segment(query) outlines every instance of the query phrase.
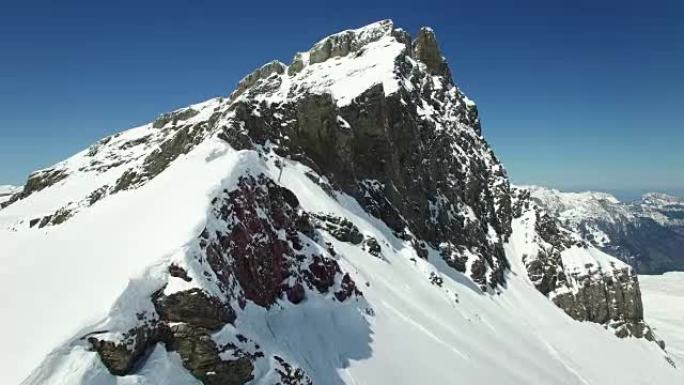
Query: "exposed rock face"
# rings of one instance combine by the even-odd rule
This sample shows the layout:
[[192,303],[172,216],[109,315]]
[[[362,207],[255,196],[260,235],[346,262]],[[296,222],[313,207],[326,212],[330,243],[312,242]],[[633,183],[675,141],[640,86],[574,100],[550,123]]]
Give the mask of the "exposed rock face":
[[225,305],[215,298],[210,297],[200,289],[192,289],[187,291],[178,292],[168,295],[157,294],[152,298],[155,308],[161,319],[171,322],[184,322],[199,327],[211,330],[216,330],[228,323],[232,323],[235,319],[235,315],[230,305]]
[[280,61],[274,60],[264,65],[247,76],[240,81],[235,91],[231,95],[231,99],[236,98],[246,90],[255,84],[258,80],[266,79],[273,74],[283,74],[288,67]]
[[187,271],[183,268],[173,263],[169,265],[168,270],[170,276],[174,277],[179,278],[187,282],[191,282],[192,278],[188,276],[188,275]]
[[235,317],[229,306],[224,305],[216,298],[210,297],[198,288],[188,291],[164,295],[161,291],[153,295],[152,300],[159,315],[159,319],[154,318],[149,320],[142,314],[138,316],[141,325],[124,333],[121,341],[113,341],[89,337],[88,341],[99,355],[103,363],[112,374],[120,376],[130,374],[144,359],[154,345],[161,342],[168,350],[177,352],[180,356],[184,366],[190,373],[205,384],[244,384],[253,378],[253,358],[247,355],[242,355],[233,360],[228,360],[221,358],[219,349],[210,334],[221,329],[226,324],[234,321]]
[[356,30],[349,30],[330,36],[313,46],[309,53],[309,63],[312,64],[320,63],[332,58],[345,56],[352,52],[356,52],[362,47],[367,44],[378,40],[385,35],[393,30],[393,24],[388,19],[377,23],[377,28],[360,31]]
[[[475,296],[503,291],[509,262],[503,247],[512,234],[512,219],[526,217],[533,225],[529,233],[539,247],[523,261],[534,286],[572,317],[615,327],[617,335],[655,338],[643,319],[638,284],[631,270],[620,265],[572,266],[566,261],[567,252],[588,246],[570,233],[554,217],[537,208],[526,191],[511,192],[505,171],[482,136],[476,107],[455,86],[431,29],[422,29],[415,40],[387,20],[362,29],[342,32],[320,41],[308,52],[297,54],[289,67],[274,60],[243,79],[231,97],[162,115],[157,121],[121,138],[113,136],[94,144],[80,160],[35,179],[29,191],[57,182],[75,168],[84,173],[116,172],[79,201],[66,207],[70,216],[118,191],[137,189],[164,172],[179,156],[199,154],[203,168],[222,150],[246,163],[229,163],[231,168],[213,185],[199,233],[183,239],[182,246],[143,288],[149,291],[127,290],[130,307],[106,320],[104,329],[88,334],[87,343],[113,375],[121,376],[137,373],[153,348],[160,346],[177,353],[185,369],[204,384],[244,384],[249,382],[312,385],[308,372],[324,378],[333,377],[348,360],[370,358],[371,333],[366,316],[374,316],[355,280],[369,275],[349,269],[350,260],[369,260],[372,265],[389,265],[409,255],[396,270],[409,277],[415,267],[433,269],[429,274],[416,268],[423,289],[426,280],[442,295],[462,277]],[[301,314],[335,325],[311,340],[324,340],[342,328],[341,337],[350,339],[351,354],[317,350],[335,357],[336,364],[310,365],[305,354],[291,354],[303,332],[280,340],[276,333],[302,324]],[[388,71],[355,81],[367,86],[355,93],[335,84],[384,65]],[[295,184],[282,183],[273,171],[296,167],[300,177]],[[42,213],[31,219],[30,227],[69,216]],[[299,199],[314,190],[321,201],[305,210]],[[397,53],[389,64],[381,49]],[[346,59],[360,61],[342,71]],[[312,212],[332,207],[340,211]]]
[[[141,186],[167,169],[170,164],[181,155],[187,154],[210,135],[215,133],[221,113],[217,108],[224,99],[219,98],[161,115],[155,122],[107,137],[97,142],[84,151],[47,169],[34,172],[28,177],[25,189],[16,191],[9,199],[0,198],[0,208],[6,208],[20,201],[27,201],[24,206],[31,205],[29,198],[38,192],[44,193],[49,188],[64,186],[81,177],[93,184],[93,189],[81,197],[73,197],[68,203],[52,208],[52,213],[41,210],[35,215],[22,218],[14,225],[28,228],[37,226],[41,227],[58,225],[68,220],[82,210],[95,204],[107,196],[123,190],[133,189]],[[119,177],[113,184],[107,174]]]
[[[208,262],[218,279],[220,287],[243,306],[247,300],[268,308],[285,295],[299,303],[303,286],[325,294],[334,288],[336,282],[340,282],[338,299],[344,299],[358,291],[352,283],[351,288],[341,283],[345,278],[336,262],[327,256],[324,249],[319,253],[308,251],[316,238],[309,220],[310,216],[299,208],[299,202],[294,194],[263,175],[242,177],[236,190],[226,191],[214,201],[214,214],[221,224],[221,228],[207,228],[202,234],[200,244]],[[278,235],[285,234],[285,240]]]
[[88,341],[99,355],[103,363],[112,374],[119,375],[125,375],[130,373],[138,362],[143,358],[149,348],[153,346],[158,342],[169,342],[171,337],[170,330],[164,325],[160,325],[154,324],[145,324],[124,333],[120,341],[115,341],[101,340],[96,337],[89,337]]
[[572,282],[569,286],[577,287],[577,293],[562,292],[553,297],[553,301],[574,319],[604,324],[613,327],[617,336],[622,337],[632,336],[652,340],[656,339],[650,327],[644,322],[640,291],[636,275],[627,268],[617,268],[611,272],[605,273],[590,271],[584,274],[573,274],[568,278]]
[[219,349],[209,333],[211,331],[200,327],[194,327],[182,323],[171,326],[171,330],[174,338],[169,348],[178,352],[182,359],[185,367],[198,379],[205,385],[242,385],[253,379],[252,371],[254,370],[251,357],[244,356],[234,360],[221,360]]
[[334,237],[340,241],[355,244],[359,244],[364,240],[364,236],[352,222],[344,218],[337,217],[330,215],[313,215],[316,220],[316,227],[321,228],[330,233]]
[[[348,274],[343,273],[324,245],[318,245],[314,226],[310,222],[310,215],[300,209],[297,197],[293,193],[261,174],[257,176],[246,175],[242,177],[234,190],[221,192],[213,201],[212,217],[196,241],[197,259],[203,268],[201,283],[193,279],[187,268],[174,264],[168,266],[169,277],[219,289],[224,300],[198,288],[166,294],[164,287],[150,297],[157,316],[137,315],[140,325],[123,333],[121,338],[112,340],[92,336],[88,340],[112,375],[125,375],[131,373],[155,344],[162,343],[166,348],[179,354],[186,369],[204,384],[244,384],[253,378],[254,361],[265,354],[259,350],[250,354],[232,345],[219,346],[212,337],[212,333],[221,331],[225,325],[234,323],[237,315],[231,304],[244,308],[248,301],[268,309],[284,298],[295,305],[304,301],[308,292],[330,294],[332,300],[340,302],[362,294]],[[283,383],[308,384],[310,380],[304,371],[295,367],[278,357],[277,362]],[[332,218],[330,222],[350,231],[349,243],[357,236],[349,222]],[[338,234],[348,234],[336,227],[329,230]],[[233,352],[231,359],[224,358],[226,349]]]
[[450,71],[447,63],[444,57],[441,55],[436,38],[432,29],[423,26],[420,30],[413,44],[416,58],[425,64],[431,73],[449,78],[451,77]]
[[36,224],[38,228],[42,228],[46,226],[58,225],[64,222],[70,218],[73,214],[71,209],[64,207],[59,209],[55,212],[53,214],[47,215],[41,218],[34,218],[29,221],[29,227],[33,228]]
[[11,195],[9,199],[0,203],[0,208],[5,207],[19,200],[27,197],[36,192],[40,191],[61,181],[69,175],[65,170],[55,169],[47,169],[45,170],[37,171],[30,174],[23,189]]
[[[332,95],[303,93],[292,100],[269,104],[259,101],[259,95],[271,93],[282,84],[279,76],[261,82],[245,92],[232,106],[235,118],[221,136],[237,149],[261,149],[268,141],[276,153],[303,162],[327,177],[333,185],[356,198],[366,211],[381,219],[396,233],[408,239],[418,238],[441,250],[448,261],[467,260],[469,254],[478,260],[471,263],[450,263],[457,269],[468,274],[485,289],[503,282],[507,262],[501,245],[510,233],[510,209],[508,184],[504,170],[479,133],[479,121],[475,108],[452,83],[449,75],[436,67],[445,66],[432,33],[424,28],[414,44],[416,52],[408,48],[395,61],[395,76],[406,79],[411,85],[388,95],[381,83],[371,88],[341,107]],[[311,51],[312,62],[363,50],[363,45],[398,33],[384,23],[381,28],[364,35],[343,32],[319,43]],[[440,84],[412,63],[412,56],[429,60],[425,65],[439,71]],[[466,271],[467,264],[475,268]]]
[[179,121],[183,121],[187,120],[191,118],[200,112],[192,108],[187,108],[176,111],[160,115],[152,124],[153,128],[161,128],[170,123],[176,125]]
[[167,168],[169,164],[179,156],[187,153],[191,150],[203,140],[208,132],[215,124],[214,118],[210,120],[192,125],[186,125],[179,127],[173,127],[174,133],[160,143],[159,147],[148,155],[144,160],[143,164],[138,168],[132,168],[123,173],[116,183],[113,189],[113,193],[138,186],[155,177]]
[[563,228],[556,217],[551,216],[531,199],[529,190],[515,188],[513,193],[515,197],[513,206],[516,217],[527,217],[529,221],[534,221],[534,229],[533,236],[538,246],[536,255],[527,255],[524,260],[530,279],[541,293],[547,296],[558,306],[574,319],[593,322],[609,326],[614,329],[616,335],[623,338],[629,336],[656,341],[656,337],[649,326],[644,322],[641,298],[637,276],[632,269],[616,260],[611,260],[607,255],[605,261],[598,257],[592,262],[577,266],[572,257],[568,257],[567,262],[573,262],[573,266],[567,266],[564,262],[564,253],[574,253],[574,249],[590,255],[592,247],[571,232]]
[[640,199],[632,202],[621,202],[609,194],[597,192],[567,193],[531,185],[532,198],[540,205],[546,208],[554,216],[559,217],[564,226],[578,233],[588,242],[605,252],[631,265],[638,272],[644,274],[658,274],[669,271],[684,269],[684,199],[655,193],[647,194]]

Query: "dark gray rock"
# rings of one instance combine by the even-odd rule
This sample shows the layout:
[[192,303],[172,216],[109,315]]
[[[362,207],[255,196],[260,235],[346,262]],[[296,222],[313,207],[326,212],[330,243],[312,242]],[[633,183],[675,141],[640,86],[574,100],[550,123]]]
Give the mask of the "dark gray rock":
[[[252,101],[249,97],[234,104],[231,108],[235,114],[234,134],[222,136],[239,149],[272,143],[277,154],[300,161],[327,178],[333,185],[355,198],[367,212],[381,219],[398,235],[405,237],[409,232],[436,249],[450,242],[452,253],[463,253],[466,247],[477,255],[481,262],[476,264],[478,282],[483,287],[493,287],[504,281],[504,271],[508,265],[501,242],[510,234],[511,207],[507,180],[503,169],[479,134],[479,120],[472,104],[461,93],[432,89],[432,82],[427,75],[402,64],[402,59],[397,60],[397,72],[414,82],[414,91],[401,90],[387,97],[381,84],[370,88],[346,106],[340,108],[329,94],[303,94],[292,102],[269,105]],[[432,103],[437,110],[448,104],[457,120],[432,121],[424,119],[416,108],[425,101]],[[465,204],[473,209],[475,220],[466,219],[462,208]],[[490,225],[500,237],[498,244],[490,241],[488,235]],[[458,129],[457,124],[468,125],[472,130]],[[451,85],[451,79],[444,78],[445,85]]]
[[123,334],[122,340],[116,341],[101,340],[93,336],[89,337],[88,340],[92,347],[98,354],[102,362],[110,373],[119,376],[130,374],[134,370],[136,366],[149,352],[154,345],[161,342],[167,344],[173,339],[170,330],[165,324],[149,323],[145,323],[137,327],[129,330]]
[[116,182],[111,193],[114,193],[139,186],[155,177],[165,170],[171,163],[181,155],[188,153],[204,139],[211,128],[214,128],[211,122],[207,121],[190,126],[184,126],[176,131],[161,143],[158,148],[149,154],[144,160],[142,167],[138,169],[132,168],[123,173]]
[[357,245],[364,241],[364,237],[356,226],[350,221],[344,218],[338,217],[331,215],[317,214],[313,214],[314,218],[316,218],[316,227],[323,229],[340,241]]
[[209,334],[210,330],[199,327],[194,327],[183,323],[173,325],[170,329],[173,335],[173,341],[168,348],[177,352],[180,356],[184,366],[192,375],[206,385],[242,385],[252,380],[254,367],[250,357],[245,356],[232,360],[223,360],[219,355],[219,349]]
[[11,196],[10,199],[0,204],[0,208],[4,208],[17,201],[25,198],[36,192],[40,191],[53,185],[63,180],[68,177],[68,172],[64,169],[47,169],[45,170],[37,171],[30,174],[25,185],[21,191]]
[[285,385],[313,385],[313,382],[303,369],[294,367],[282,358],[278,356],[274,356],[273,358],[277,365],[275,371],[279,375],[280,379],[280,384]]
[[218,329],[228,323],[232,323],[235,319],[235,314],[232,308],[228,304],[224,304],[218,299],[210,296],[200,289],[191,289],[191,290],[179,292],[168,295],[163,295],[160,291],[153,296],[153,302],[156,310],[162,320],[170,322],[184,322],[194,326],[205,328],[211,330]]
[[137,315],[141,325],[126,332],[120,341],[101,340],[94,336],[87,339],[109,371],[114,375],[121,376],[133,373],[157,343],[163,343],[167,350],[178,352],[184,366],[190,373],[204,384],[244,384],[253,379],[253,357],[243,354],[232,360],[221,359],[218,347],[212,338],[211,333],[221,329],[224,325],[235,321],[235,315],[232,309],[215,298],[209,296],[200,289],[193,289],[168,295],[162,295],[163,289],[153,294],[151,299],[160,318],[148,320],[144,314]]
[[187,271],[183,268],[173,263],[169,265],[168,270],[170,276],[174,277],[179,278],[187,282],[191,282],[193,280],[188,275]]
[[375,238],[371,237],[368,237],[364,242],[364,249],[370,254],[376,257],[379,257],[381,253],[382,249],[380,245]]

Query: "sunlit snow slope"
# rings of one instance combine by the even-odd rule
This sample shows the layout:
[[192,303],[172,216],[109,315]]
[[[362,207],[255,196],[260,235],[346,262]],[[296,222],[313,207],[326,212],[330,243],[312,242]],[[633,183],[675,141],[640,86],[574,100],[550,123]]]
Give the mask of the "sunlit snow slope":
[[[271,63],[244,80],[232,97],[214,99],[161,116],[153,123],[109,137],[53,167],[32,174],[22,192],[14,195],[0,212],[0,311],[3,315],[0,337],[1,383],[82,385],[142,384],[465,384],[684,384],[682,371],[672,366],[666,351],[645,338],[618,338],[601,323],[575,321],[536,288],[523,261],[542,249],[534,211],[525,211],[513,218],[506,174],[481,136],[475,106],[453,85],[444,61],[428,50],[434,37],[429,29],[420,31],[417,45],[387,20],[324,39],[309,51],[297,55],[290,66]],[[337,129],[341,145],[354,141],[354,135],[376,134],[377,123],[394,144],[403,143],[389,132],[411,126],[421,147],[409,150],[427,154],[421,167],[435,167],[444,179],[425,180],[439,187],[417,206],[394,207],[401,197],[386,194],[381,172],[372,178],[355,169],[350,178],[334,164],[319,165],[332,148],[317,153],[320,137],[297,136],[310,125]],[[591,247],[572,246],[560,254],[568,271],[589,275],[588,262],[608,271],[621,263]],[[395,107],[405,116],[405,126],[378,123],[367,112],[377,107],[384,120]],[[378,151],[375,157],[350,157],[358,165],[385,155]],[[367,149],[358,143],[349,147],[361,154]],[[436,144],[422,149],[426,136]],[[430,226],[447,229],[435,236]],[[408,218],[425,207],[426,215]],[[366,195],[354,195],[358,184]]]
[[[513,263],[508,287],[498,296],[483,295],[466,277],[449,269],[433,252],[426,262],[416,257],[414,250],[390,235],[384,226],[361,212],[353,202],[343,199],[340,205],[307,178],[303,166],[293,164],[285,168],[282,184],[296,192],[305,209],[335,213],[353,219],[363,232],[375,236],[384,247],[382,260],[330,238],[341,256],[339,264],[361,284],[364,296],[375,315],[349,318],[345,311],[321,309],[321,303],[309,303],[302,309],[283,303],[283,308],[269,315],[249,306],[245,319],[237,324],[247,336],[270,336],[262,341],[288,357],[301,358],[316,383],[460,383],[465,382],[523,384],[630,384],[649,383],[673,384],[683,380],[679,372],[666,363],[658,346],[643,340],[616,338],[599,325],[574,321],[536,291],[527,278],[519,258],[528,246],[524,219],[517,220],[507,254]],[[205,207],[199,206],[176,210],[190,201],[206,202],[206,190],[221,181],[210,177],[184,174],[193,164],[209,166],[209,170],[246,168],[276,174],[275,167],[246,153],[236,153],[217,141],[210,141],[163,176],[132,194],[115,197],[101,210],[91,212],[47,234],[36,232],[17,238],[16,246],[26,251],[12,254],[24,262],[8,269],[19,273],[16,280],[2,278],[16,289],[7,314],[23,314],[3,338],[8,342],[3,348],[6,359],[13,357],[27,369],[55,343],[71,334],[76,326],[103,313],[136,269],[174,257],[163,257],[186,238],[196,233]],[[89,352],[75,339],[53,352],[28,383],[78,383],[107,384],[114,380],[93,352]],[[188,383],[188,376],[175,376],[182,371],[172,353],[154,352],[166,360],[161,375],[166,384]],[[117,383],[156,383],[144,372],[119,378]],[[128,307],[127,299],[147,288],[134,280],[119,306]],[[172,181],[181,176],[189,178],[195,187],[179,191]],[[166,280],[163,270],[152,268],[141,280]],[[444,279],[441,287],[430,283],[431,272]],[[206,164],[207,158],[213,152],[224,153]],[[126,221],[131,215],[142,219],[139,223]],[[222,185],[234,184],[234,179],[227,178]],[[19,282],[26,274],[30,282]]]
[[639,277],[645,305],[645,314],[648,320],[660,337],[664,338],[667,342],[667,349],[679,368],[684,366],[684,272],[670,272],[662,275],[643,275]]

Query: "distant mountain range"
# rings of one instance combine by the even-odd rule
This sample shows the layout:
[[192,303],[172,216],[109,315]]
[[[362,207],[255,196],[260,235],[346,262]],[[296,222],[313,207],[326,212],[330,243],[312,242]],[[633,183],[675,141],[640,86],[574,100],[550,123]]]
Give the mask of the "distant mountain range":
[[658,274],[669,271],[684,270],[684,198],[658,193],[649,193],[634,201],[622,202],[611,194],[599,192],[584,192],[580,193],[566,192],[539,186],[527,186],[531,194],[531,198],[559,218],[564,226],[579,233],[587,241],[605,252],[631,264],[640,274]]

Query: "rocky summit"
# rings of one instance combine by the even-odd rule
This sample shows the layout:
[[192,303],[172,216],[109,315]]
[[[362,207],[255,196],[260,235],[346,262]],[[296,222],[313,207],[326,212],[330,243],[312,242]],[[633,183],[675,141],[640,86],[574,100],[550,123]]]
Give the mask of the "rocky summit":
[[[19,351],[17,373],[27,384],[343,384],[492,383],[531,384],[679,383],[684,377],[662,341],[644,318],[638,279],[631,267],[601,251],[562,221],[557,212],[537,203],[528,189],[511,188],[506,171],[484,138],[477,107],[457,86],[433,30],[424,26],[413,36],[387,20],[328,36],[294,57],[289,65],[272,60],[243,78],[231,94],[162,114],[152,122],[108,137],[52,167],[32,173],[21,191],[15,191],[2,203],[0,243],[13,253],[12,261],[37,261],[34,265],[10,262],[2,288],[32,294],[28,280],[42,280],[50,296],[18,297],[4,308],[27,319],[2,335],[5,349]],[[49,331],[31,338],[31,349],[22,350],[31,331],[44,327],[42,313],[50,308]]]

